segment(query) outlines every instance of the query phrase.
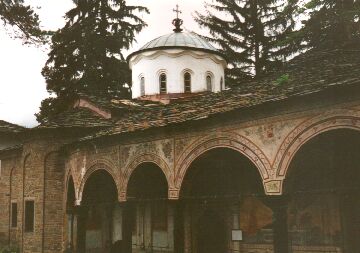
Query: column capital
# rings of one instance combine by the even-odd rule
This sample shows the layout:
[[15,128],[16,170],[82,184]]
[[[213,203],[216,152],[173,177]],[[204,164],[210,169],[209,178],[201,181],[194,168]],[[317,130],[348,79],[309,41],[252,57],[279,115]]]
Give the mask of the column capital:
[[264,182],[264,188],[266,192],[267,195],[281,195],[282,193],[282,188],[283,180],[278,180],[278,179],[276,180],[271,180]]
[[122,191],[121,191],[118,197],[119,202],[121,203],[125,203],[127,200],[126,192]]
[[81,199],[76,199],[74,203],[76,207],[77,206],[80,206],[81,204]]
[[168,198],[171,200],[178,200],[179,198],[179,189],[169,189],[168,194]]

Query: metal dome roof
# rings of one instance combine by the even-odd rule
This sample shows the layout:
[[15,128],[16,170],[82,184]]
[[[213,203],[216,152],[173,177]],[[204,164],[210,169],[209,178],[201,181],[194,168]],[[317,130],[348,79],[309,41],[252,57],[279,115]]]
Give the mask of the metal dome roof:
[[217,49],[213,47],[210,43],[196,34],[192,32],[177,32],[179,33],[174,32],[176,33],[172,33],[165,35],[161,36],[149,42],[143,46],[140,50],[142,50],[161,47],[187,47],[204,49],[208,50],[217,51]]
[[206,40],[202,38],[194,32],[175,32],[173,33],[167,34],[154,39],[146,44],[137,51],[132,53],[128,56],[128,60],[133,56],[137,54],[145,51],[149,51],[161,49],[165,49],[178,48],[198,50],[202,51],[211,52],[215,54],[219,55],[225,58],[221,53]]

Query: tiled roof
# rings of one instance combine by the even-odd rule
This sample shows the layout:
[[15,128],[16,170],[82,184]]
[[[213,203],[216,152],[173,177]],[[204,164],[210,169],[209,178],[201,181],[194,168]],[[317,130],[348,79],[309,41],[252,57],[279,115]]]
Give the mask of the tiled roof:
[[[147,102],[136,100],[117,100],[105,99],[100,102],[101,107],[120,112],[109,120],[105,120],[94,115],[90,116],[83,111],[78,116],[74,111],[69,114],[64,115],[55,122],[55,126],[74,126],[87,124],[91,125],[110,126],[81,139],[83,140],[136,131],[207,118],[214,115],[271,102],[283,100],[296,96],[302,96],[319,92],[335,86],[340,87],[354,85],[360,85],[360,49],[344,50],[316,51],[309,51],[293,59],[283,68],[259,80],[254,80],[243,84],[238,87],[218,93],[209,93],[173,101],[167,105],[154,102]],[[92,102],[96,103],[97,98],[93,97]]]
[[23,131],[25,128],[21,126],[14,124],[1,120],[0,121],[0,133],[17,133]]
[[35,129],[54,128],[79,127],[108,127],[113,125],[115,123],[111,120],[108,120],[96,115],[88,109],[84,108],[73,108],[59,114],[53,118],[49,121],[40,125]]

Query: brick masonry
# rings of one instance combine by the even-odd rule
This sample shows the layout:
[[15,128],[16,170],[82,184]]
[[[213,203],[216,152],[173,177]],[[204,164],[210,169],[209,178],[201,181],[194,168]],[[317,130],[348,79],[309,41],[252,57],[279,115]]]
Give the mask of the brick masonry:
[[[69,147],[65,150],[61,149],[64,140],[38,135],[37,139],[29,140],[24,144],[22,153],[1,157],[0,198],[0,244],[17,246],[25,253],[59,253],[64,251],[67,236],[65,231],[66,223],[65,205],[66,199],[66,186],[69,175],[73,178],[77,205],[81,202],[82,190],[92,172],[99,169],[107,170],[116,183],[119,201],[126,201],[126,184],[135,168],[143,162],[151,162],[157,164],[165,174],[169,185],[169,198],[178,199],[182,180],[191,162],[209,149],[220,147],[230,148],[249,158],[257,167],[264,186],[264,191],[270,195],[278,195],[282,193],[282,182],[286,176],[287,166],[296,152],[306,141],[323,132],[339,128],[360,129],[360,103],[355,102],[329,106],[320,106],[313,109],[289,111],[280,115],[270,115],[254,120],[235,120],[229,123],[215,122],[203,129],[182,129],[169,133],[160,132],[149,135],[144,134],[123,139],[117,143],[94,142],[89,144]],[[23,232],[23,217],[24,200],[35,200],[35,232]],[[10,202],[18,203],[18,220],[16,228],[10,228]]]

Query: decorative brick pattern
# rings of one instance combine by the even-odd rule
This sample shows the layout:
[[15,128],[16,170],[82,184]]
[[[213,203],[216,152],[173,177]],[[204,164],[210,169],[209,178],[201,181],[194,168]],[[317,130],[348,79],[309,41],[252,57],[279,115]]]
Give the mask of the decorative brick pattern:
[[146,154],[146,153],[138,156],[133,159],[125,169],[124,176],[122,183],[121,197],[121,201],[125,199],[126,199],[126,195],[128,182],[130,179],[132,172],[141,164],[147,162],[153,163],[157,165],[163,172],[168,182],[168,185],[169,189],[174,187],[174,183],[173,174],[170,168],[166,162],[159,156],[155,154]]
[[309,140],[318,135],[325,132],[332,130],[343,128],[358,130],[360,130],[360,111],[348,110],[336,110],[324,114],[318,115],[306,121],[298,126],[289,134],[281,145],[276,156],[273,166],[273,168],[277,168],[277,176],[281,177],[285,177],[288,168],[291,161],[295,154],[300,148],[304,144]]
[[78,197],[77,201],[81,203],[83,191],[88,178],[96,171],[99,170],[104,170],[108,172],[110,174],[114,181],[118,191],[118,197],[120,192],[121,186],[121,184],[119,180],[120,176],[118,176],[119,170],[116,169],[116,166],[109,161],[105,159],[94,160],[90,165],[89,168],[84,171],[86,171],[83,177],[82,178],[78,193]]
[[254,144],[247,138],[233,133],[227,132],[222,132],[218,131],[220,132],[215,132],[205,137],[198,140],[181,155],[180,162],[177,164],[175,182],[175,187],[180,190],[181,184],[185,176],[187,170],[191,163],[199,156],[210,149],[222,147],[227,148],[233,149],[237,151],[251,160],[258,169],[261,176],[264,180],[269,179],[268,171],[271,169],[269,160],[268,159],[261,150],[261,149]]

